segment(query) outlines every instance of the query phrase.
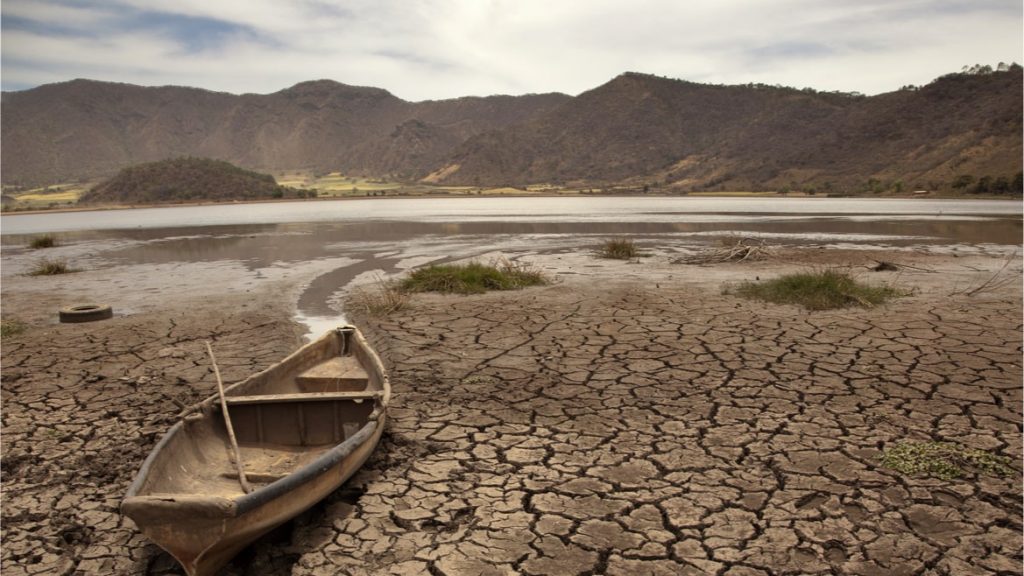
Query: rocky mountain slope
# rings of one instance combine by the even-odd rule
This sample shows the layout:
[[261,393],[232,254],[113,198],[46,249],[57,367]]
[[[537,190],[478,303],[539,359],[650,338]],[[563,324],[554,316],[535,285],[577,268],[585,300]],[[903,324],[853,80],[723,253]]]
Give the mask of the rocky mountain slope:
[[952,181],[958,173],[1011,177],[1021,170],[1021,70],[981,75],[949,75],[923,87],[870,97],[763,86],[712,86],[629,73],[581,95],[557,109],[524,124],[471,137],[431,179],[439,182],[492,185],[521,182],[632,182],[688,189],[739,189],[813,187],[854,191],[902,182],[907,186],[937,188]]
[[568,96],[556,94],[457,99],[414,103],[406,102],[381,89],[350,86],[327,80],[305,82],[275,93],[234,95],[184,87],[145,87],[77,79],[20,92],[3,92],[2,183],[29,186],[111,175],[127,165],[188,155],[221,159],[255,170],[307,169],[324,172],[336,170],[374,176],[409,176],[432,169],[466,138],[481,132],[525,121],[568,100]]
[[38,185],[109,175],[130,164],[188,155],[222,159],[253,170],[307,170],[462,185],[521,185],[530,183],[647,185],[678,190],[803,188],[823,191],[866,192],[886,189],[949,188],[958,176],[1012,180],[1022,165],[1022,70],[1016,65],[1005,72],[947,75],[929,84],[871,97],[758,85],[728,86],[706,85],[628,72],[575,98],[559,94],[473,98],[410,103],[378,88],[355,87],[324,80],[303,83],[270,95],[235,95],[181,87],[154,88],[81,80],[3,94],[2,174],[3,184]]

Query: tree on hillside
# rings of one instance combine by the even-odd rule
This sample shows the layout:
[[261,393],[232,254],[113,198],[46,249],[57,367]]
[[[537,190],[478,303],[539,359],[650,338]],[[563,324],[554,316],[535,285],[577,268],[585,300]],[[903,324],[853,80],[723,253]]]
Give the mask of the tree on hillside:
[[967,174],[961,174],[954,179],[952,183],[952,187],[957,190],[962,190],[970,186],[975,180],[973,175]]
[[980,178],[975,186],[973,191],[976,193],[990,193],[992,186],[992,177],[987,175]]
[[989,74],[993,72],[992,66],[988,65],[975,64],[974,66],[963,66],[962,73],[972,75]]

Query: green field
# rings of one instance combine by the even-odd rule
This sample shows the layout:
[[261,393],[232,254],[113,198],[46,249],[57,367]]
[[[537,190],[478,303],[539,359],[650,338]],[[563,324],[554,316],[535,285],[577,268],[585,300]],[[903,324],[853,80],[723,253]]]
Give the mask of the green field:
[[774,191],[700,191],[698,192],[689,192],[688,195],[691,196],[728,197],[770,197],[780,195]]
[[360,197],[370,195],[407,195],[411,196],[426,195],[513,195],[542,194],[576,194],[580,191],[549,184],[535,184],[523,187],[486,187],[464,186],[444,186],[420,183],[404,183],[383,179],[349,176],[336,172],[320,176],[300,171],[288,171],[274,175],[280,185],[316,190],[318,197]]
[[74,206],[78,200],[92,185],[91,183],[65,183],[16,192],[4,189],[4,195],[14,199],[12,203],[4,206],[4,210],[36,210],[54,208],[62,208]]
[[276,176],[278,183],[285,186],[316,190],[319,197],[366,196],[368,192],[377,192],[397,190],[403,186],[401,183],[378,179],[373,179],[354,176],[346,176],[336,172],[321,176],[299,172],[287,172]]

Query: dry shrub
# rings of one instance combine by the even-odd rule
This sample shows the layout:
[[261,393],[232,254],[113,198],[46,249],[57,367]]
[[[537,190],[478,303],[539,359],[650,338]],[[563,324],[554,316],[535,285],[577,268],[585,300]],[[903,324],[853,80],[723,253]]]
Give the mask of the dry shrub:
[[378,278],[376,283],[354,289],[348,296],[347,301],[348,307],[365,311],[368,315],[377,317],[389,315],[408,307],[410,294],[402,289],[397,282]]
[[33,249],[38,249],[49,248],[57,246],[58,244],[56,237],[51,234],[47,234],[35,237],[29,242],[29,247]]
[[25,324],[17,320],[9,319],[0,321],[0,338],[5,338],[19,334],[25,331],[26,328]]
[[603,245],[597,250],[597,255],[602,258],[628,260],[639,257],[642,255],[633,240],[625,238],[613,238],[605,241]]
[[36,262],[32,270],[26,274],[33,276],[56,275],[75,272],[76,270],[68,266],[66,260],[58,259],[50,259],[44,258]]

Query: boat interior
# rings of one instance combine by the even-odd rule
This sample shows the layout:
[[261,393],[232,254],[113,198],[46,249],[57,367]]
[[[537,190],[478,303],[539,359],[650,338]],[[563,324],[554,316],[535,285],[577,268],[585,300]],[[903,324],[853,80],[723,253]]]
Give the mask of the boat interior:
[[[277,481],[313,461],[360,430],[374,415],[378,400],[384,393],[380,374],[368,373],[364,366],[372,366],[364,350],[347,342],[344,333],[326,337],[304,348],[274,367],[226,389],[225,398],[248,481],[256,488]],[[180,428],[168,438],[159,458],[154,461],[139,494],[153,495],[198,494],[231,498],[243,495],[218,396],[204,401],[202,410],[185,418]]]

